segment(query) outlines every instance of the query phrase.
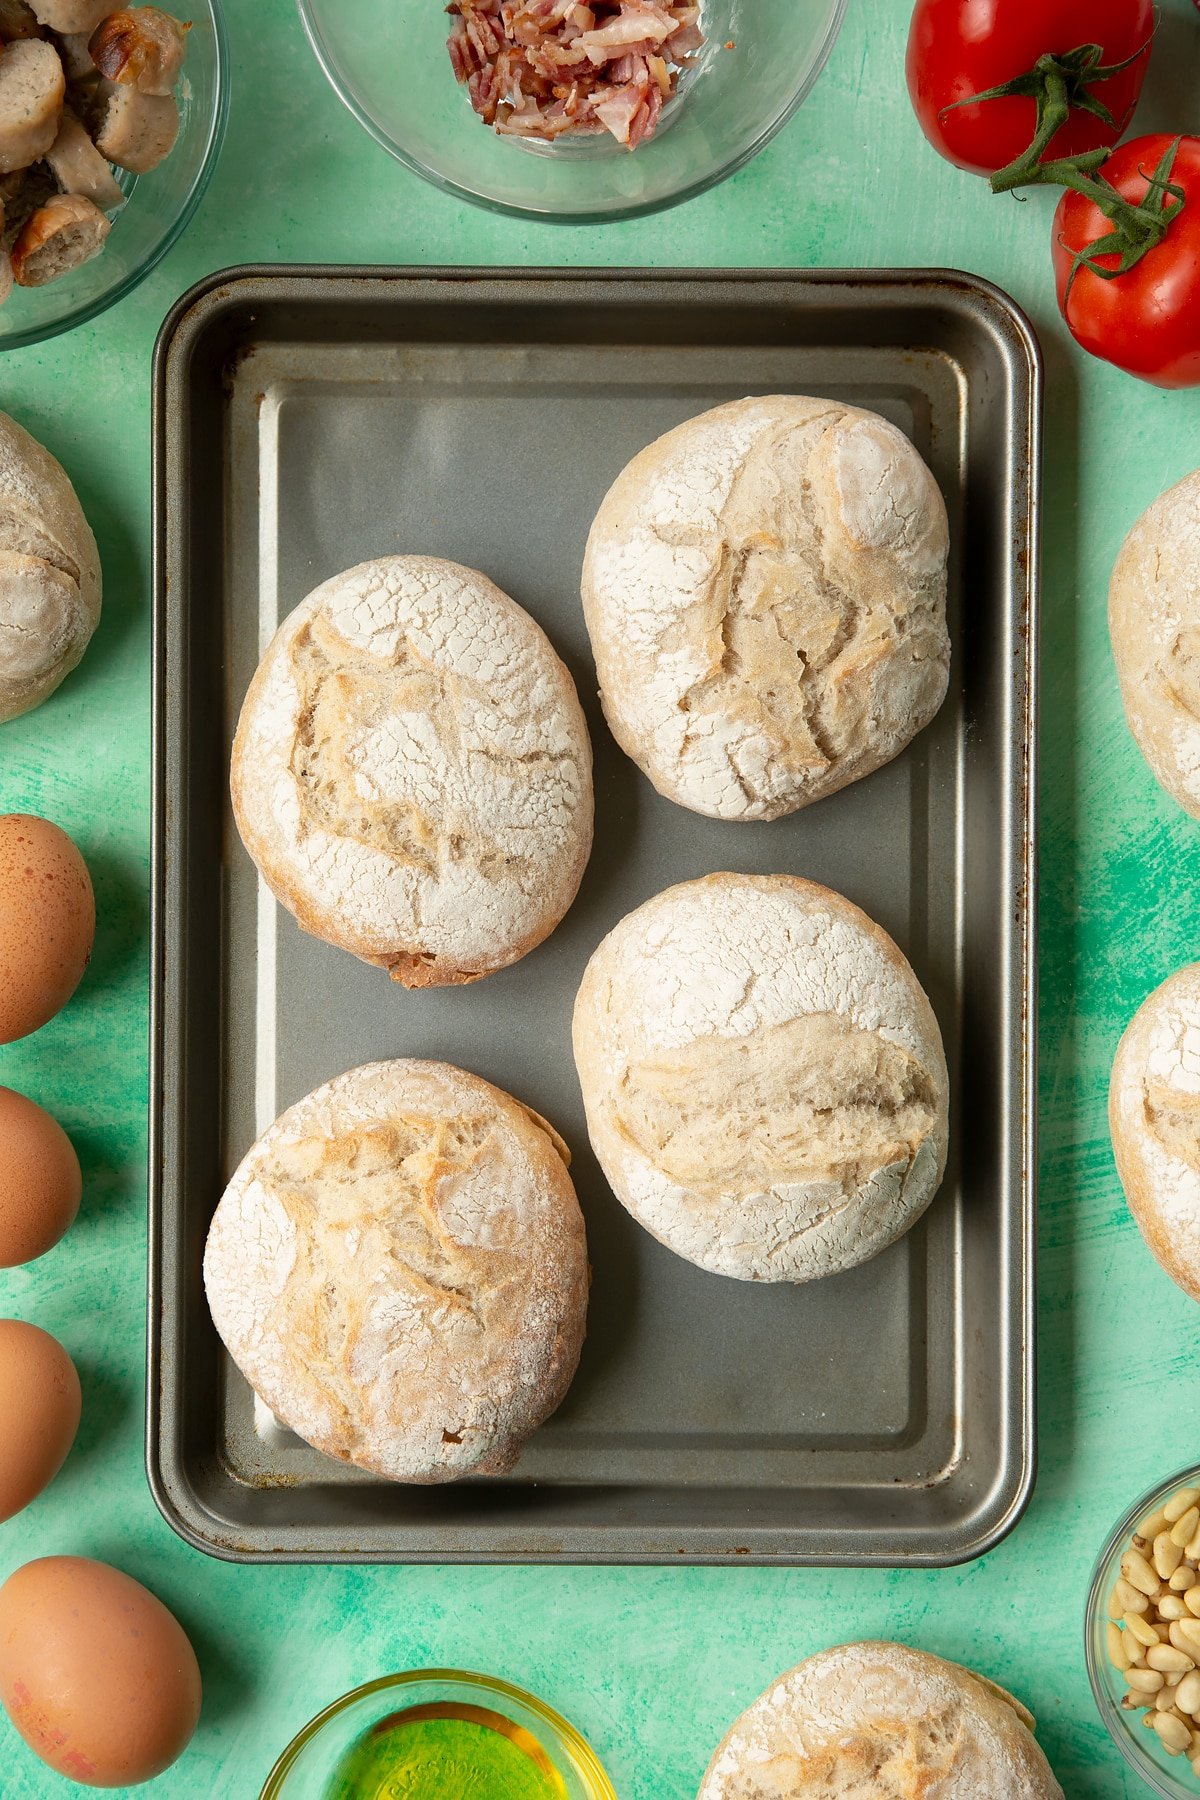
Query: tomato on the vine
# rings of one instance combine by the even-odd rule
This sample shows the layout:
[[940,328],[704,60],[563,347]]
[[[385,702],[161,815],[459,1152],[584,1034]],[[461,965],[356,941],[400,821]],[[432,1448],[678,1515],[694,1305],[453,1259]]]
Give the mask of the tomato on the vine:
[[924,134],[942,155],[962,168],[988,176],[1022,156],[1033,141],[1038,113],[1035,99],[1026,94],[1008,95],[965,105],[959,103],[1031,73],[1044,55],[1063,57],[1084,45],[1098,45],[1102,72],[1124,62],[1129,66],[1084,85],[1087,94],[1111,115],[1112,123],[1074,103],[1066,121],[1049,140],[1048,155],[1056,159],[1115,144],[1130,122],[1144,80],[1154,26],[1153,0],[917,0],[911,22],[906,68],[909,91]]
[[[1182,137],[1165,178],[1182,193],[1183,203],[1160,239],[1126,272],[1106,278],[1076,259],[1108,234],[1111,222],[1091,199],[1071,191],[1064,193],[1055,215],[1052,245],[1059,305],[1074,338],[1088,351],[1145,380],[1170,388],[1200,385],[1200,137]],[[1144,203],[1153,189],[1148,179],[1164,161],[1176,140],[1168,134],[1137,137],[1120,146],[1102,166],[1101,177],[1129,202]],[[1116,254],[1100,252],[1090,259],[1110,273],[1120,261]],[[1162,194],[1169,206],[1178,196]]]

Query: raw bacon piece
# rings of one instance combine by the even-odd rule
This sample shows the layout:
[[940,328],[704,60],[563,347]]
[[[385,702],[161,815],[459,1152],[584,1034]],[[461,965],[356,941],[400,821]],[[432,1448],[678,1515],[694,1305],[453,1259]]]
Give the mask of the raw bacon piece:
[[453,0],[447,9],[452,18],[448,49],[455,78],[466,87],[473,109],[500,133],[551,140],[562,135],[607,132],[632,150],[653,135],[665,104],[677,90],[679,78],[705,41],[695,0]]

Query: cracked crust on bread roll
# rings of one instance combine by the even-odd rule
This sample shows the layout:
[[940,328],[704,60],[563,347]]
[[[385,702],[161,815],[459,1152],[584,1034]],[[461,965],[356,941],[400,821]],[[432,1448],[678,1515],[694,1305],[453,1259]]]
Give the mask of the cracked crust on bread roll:
[[1166,1273],[1191,1297],[1200,1301],[1200,962],[1177,970],[1145,999],[1123,1035],[1114,1058],[1109,1094],[1109,1121],[1117,1169],[1133,1216],[1150,1250]]
[[589,1275],[584,1227],[561,1138],[537,1115],[481,1078],[444,1063],[400,1059],[361,1067],[330,1081],[287,1110],[250,1149],[217,1207],[205,1251],[204,1278],[213,1320],[234,1362],[276,1417],[321,1452],[399,1482],[431,1483],[510,1470],[524,1441],[562,1401],[576,1369],[584,1336]]
[[590,740],[572,679],[536,622],[482,574],[445,560],[397,555],[365,563],[320,585],[278,628],[247,691],[233,749],[231,782],[234,811],[244,844],[273,892],[305,930],[385,969],[410,988],[467,983],[514,963],[548,937],[573,902],[590,852],[593,816]]
[[1109,589],[1109,621],[1112,649],[1128,725],[1157,782],[1192,816],[1200,819],[1200,473],[1198,469],[1161,495],[1136,521],[1119,552]]
[[895,1643],[863,1641],[816,1654],[782,1677],[739,1718],[719,1747],[702,1782],[697,1800],[934,1800],[1063,1800],[1062,1790],[1033,1734],[1034,1721],[1025,1708],[1001,1688],[959,1665]]
[[587,966],[574,1006],[573,1041],[591,1142],[614,1193],[639,1222],[668,1248],[708,1271],[744,1280],[802,1282],[839,1272],[869,1259],[897,1240],[925,1210],[945,1172],[948,1133],[948,1075],[937,1021],[912,969],[888,935],[845,897],[800,878],[722,873],[667,889],[625,917],[603,940]]
[[945,614],[948,525],[943,497],[922,458],[900,430],[873,413],[835,401],[773,395],[729,403],[680,425],[635,457],[605,497],[589,535],[581,589],[605,713],[616,740],[664,796],[700,813],[731,820],[777,819],[836,791],[892,760],[936,714],[946,694],[950,653]]
[[0,412],[0,722],[15,718],[43,703],[79,663],[98,624],[101,610],[101,569],[95,540],[68,476],[53,456],[12,419]]

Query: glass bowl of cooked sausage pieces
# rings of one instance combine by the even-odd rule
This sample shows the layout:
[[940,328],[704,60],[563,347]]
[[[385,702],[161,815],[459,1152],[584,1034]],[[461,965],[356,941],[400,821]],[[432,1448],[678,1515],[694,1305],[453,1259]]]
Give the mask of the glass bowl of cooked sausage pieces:
[[227,55],[219,0],[187,0],[186,14],[154,6],[113,7],[112,0],[0,0],[0,349],[38,341],[96,315],[133,288],[166,252],[190,219],[211,174],[225,128]]

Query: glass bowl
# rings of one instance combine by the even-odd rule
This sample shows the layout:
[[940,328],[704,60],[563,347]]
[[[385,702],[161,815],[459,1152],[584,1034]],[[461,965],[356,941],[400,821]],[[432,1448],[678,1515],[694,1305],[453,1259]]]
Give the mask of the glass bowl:
[[[361,125],[398,160],[443,190],[491,209],[570,224],[629,218],[670,206],[711,187],[748,162],[792,116],[816,82],[843,23],[847,0],[704,0],[701,17],[707,43],[666,108],[655,136],[631,152],[606,135],[559,139],[552,145],[499,136],[473,113],[466,92],[455,80],[446,48],[450,21],[435,0],[399,9],[381,8],[378,0],[298,0],[301,17],[317,58],[335,91]],[[380,20],[404,15],[403,28],[387,29]]]
[[[535,1697],[507,1683],[478,1674],[448,1670],[427,1670],[392,1675],[361,1686],[337,1700],[309,1723],[283,1752],[267,1779],[259,1800],[383,1800],[392,1793],[437,1793],[438,1764],[428,1758],[462,1756],[461,1745],[446,1751],[434,1733],[466,1729],[468,1737],[481,1733],[506,1758],[506,1791],[523,1792],[513,1778],[513,1771],[528,1770],[531,1794],[546,1800],[616,1800],[615,1791],[593,1751],[575,1728]],[[425,1758],[415,1786],[410,1789],[418,1764],[385,1768],[375,1760],[382,1731],[395,1727],[392,1746],[418,1743]],[[443,1766],[465,1790],[472,1771],[456,1761]]]
[[172,247],[193,215],[212,174],[224,134],[228,102],[228,51],[220,0],[164,0],[168,10],[193,21],[179,89],[180,131],[174,150],[153,173],[135,178],[114,170],[128,197],[99,255],[59,280],[36,289],[15,288],[0,310],[0,351],[44,340],[97,316],[131,291]]
[[1125,1711],[1120,1704],[1126,1687],[1108,1656],[1106,1644],[1107,1600],[1137,1523],[1166,1502],[1180,1487],[1200,1487],[1200,1467],[1187,1467],[1143,1494],[1123,1515],[1110,1534],[1096,1562],[1087,1599],[1085,1619],[1085,1657],[1090,1684],[1099,1712],[1117,1748],[1151,1791],[1166,1800],[1200,1800],[1200,1779],[1193,1775],[1186,1756],[1169,1757],[1155,1733],[1141,1725],[1142,1711]]

